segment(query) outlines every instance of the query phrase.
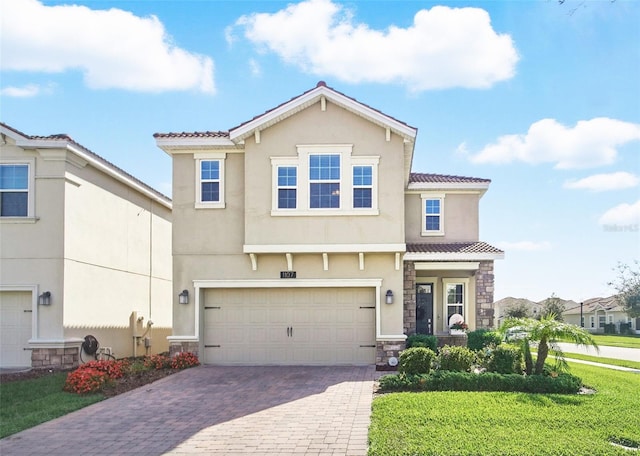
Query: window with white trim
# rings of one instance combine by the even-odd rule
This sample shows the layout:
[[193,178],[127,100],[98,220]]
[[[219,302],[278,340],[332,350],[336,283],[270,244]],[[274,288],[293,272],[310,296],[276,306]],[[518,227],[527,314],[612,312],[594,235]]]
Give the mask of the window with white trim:
[[378,198],[377,193],[379,156],[352,156],[353,145],[297,145],[297,156],[271,157],[272,169],[272,215],[277,216],[348,215],[378,215]]
[[372,208],[372,177],[373,175],[372,166],[353,166],[353,208]]
[[464,321],[469,324],[467,315],[469,279],[463,278],[446,278],[442,280],[443,284],[443,291],[444,295],[443,299],[444,305],[444,310],[446,317],[443,325],[445,330],[449,329],[449,321],[452,315],[457,314],[462,315]]
[[309,206],[311,209],[328,208],[335,209],[340,207],[340,183],[341,179],[340,154],[313,154],[309,156]]
[[29,164],[17,163],[15,164],[0,164],[0,216],[5,217],[28,217],[30,213],[30,197],[29,193],[30,181]]
[[444,194],[421,194],[422,203],[421,207],[422,215],[422,221],[421,234],[424,236],[435,236],[444,235]]
[[594,316],[590,316],[590,326],[591,328],[595,328],[595,320]]
[[606,318],[605,315],[599,315],[598,318],[598,328],[604,328],[606,322]]
[[293,166],[278,166],[277,171],[278,199],[277,205],[278,209],[295,209],[297,205],[297,167]]
[[225,208],[224,191],[224,169],[226,153],[204,153],[202,154],[195,154],[196,170],[196,208]]

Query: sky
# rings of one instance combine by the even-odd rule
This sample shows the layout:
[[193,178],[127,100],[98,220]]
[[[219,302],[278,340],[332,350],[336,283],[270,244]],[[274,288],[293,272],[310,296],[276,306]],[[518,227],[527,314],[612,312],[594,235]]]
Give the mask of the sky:
[[331,87],[418,129],[412,171],[489,178],[493,183],[480,202],[480,239],[506,250],[505,260],[496,261],[495,300],[509,296],[541,300],[553,295],[578,301],[615,292],[607,283],[615,280],[617,263],[632,264],[640,255],[640,2],[630,0],[414,1],[363,1],[309,0],[300,2],[179,0],[75,1],[8,0],[0,4],[0,121],[29,135],[69,134],[74,140],[167,195],[171,195],[171,158],[155,146],[154,132],[228,130],[312,88],[322,79]]

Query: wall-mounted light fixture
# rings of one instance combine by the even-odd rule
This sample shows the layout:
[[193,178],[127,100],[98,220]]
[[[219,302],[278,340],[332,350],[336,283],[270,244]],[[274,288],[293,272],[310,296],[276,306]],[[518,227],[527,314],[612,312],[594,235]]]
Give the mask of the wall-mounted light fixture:
[[38,296],[38,304],[41,305],[47,305],[47,306],[51,304],[51,292],[47,291],[42,293],[42,294]]
[[182,304],[188,304],[189,302],[189,293],[186,289],[179,293],[179,303]]
[[386,304],[393,304],[394,300],[394,296],[392,291],[391,290],[387,290],[386,294],[386,298],[385,300]]

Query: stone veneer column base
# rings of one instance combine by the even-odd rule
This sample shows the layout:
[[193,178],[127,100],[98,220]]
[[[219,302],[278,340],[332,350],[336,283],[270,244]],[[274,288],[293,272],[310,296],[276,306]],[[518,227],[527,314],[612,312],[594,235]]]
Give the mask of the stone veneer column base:
[[53,368],[62,369],[71,369],[79,366],[79,346],[74,347],[54,348],[47,348],[41,347],[32,349],[31,360],[32,368],[37,369]]
[[405,349],[406,345],[405,341],[377,341],[376,346],[376,370],[381,371],[393,371],[397,370],[397,366],[390,366],[388,362],[391,357],[399,358],[400,352]]
[[171,341],[169,347],[169,353],[170,357],[173,357],[179,353],[188,352],[198,356],[199,346],[199,342],[191,341]]

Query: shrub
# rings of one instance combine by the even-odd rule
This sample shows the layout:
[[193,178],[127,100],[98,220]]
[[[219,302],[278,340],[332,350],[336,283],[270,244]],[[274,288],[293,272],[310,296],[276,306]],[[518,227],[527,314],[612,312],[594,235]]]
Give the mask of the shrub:
[[523,370],[523,354],[521,349],[517,346],[509,344],[502,344],[491,350],[487,360],[486,365],[488,371],[503,374],[522,374]]
[[90,367],[88,368],[79,368],[68,374],[64,388],[65,391],[81,394],[86,394],[98,392],[108,383],[110,379],[107,373],[95,368]]
[[445,345],[445,346],[441,348],[436,359],[436,366],[438,370],[469,372],[475,360],[475,353],[466,347]]
[[492,331],[485,329],[479,329],[467,333],[467,347],[472,350],[477,351],[483,350],[485,348],[493,346],[498,346],[502,341],[502,336],[498,332]]
[[407,337],[406,346],[408,348],[417,347],[421,347],[428,348],[435,352],[437,349],[437,337],[432,335],[420,334],[414,334]]
[[171,360],[171,369],[184,369],[200,365],[198,358],[195,354],[188,352],[181,352],[174,356]]
[[411,375],[402,374],[384,376],[379,379],[381,391],[475,391],[498,392],[521,392],[546,394],[550,393],[561,394],[574,394],[578,392],[582,384],[582,380],[578,377],[564,373],[554,377],[538,375],[526,376],[514,374],[507,374],[489,373],[477,374],[465,372],[443,371],[435,371],[429,374]]
[[161,369],[170,368],[172,360],[167,356],[163,354],[156,354],[158,355],[145,356],[143,360],[144,365],[146,368],[159,370]]
[[435,357],[434,351],[428,348],[422,347],[413,347],[402,351],[400,355],[398,368],[399,372],[407,374],[427,374],[431,369],[431,365]]
[[129,362],[124,360],[104,360],[100,361],[96,360],[97,361],[91,361],[82,365],[78,367],[78,370],[89,369],[95,369],[102,372],[106,373],[109,378],[114,379],[118,379],[123,377],[129,366]]

